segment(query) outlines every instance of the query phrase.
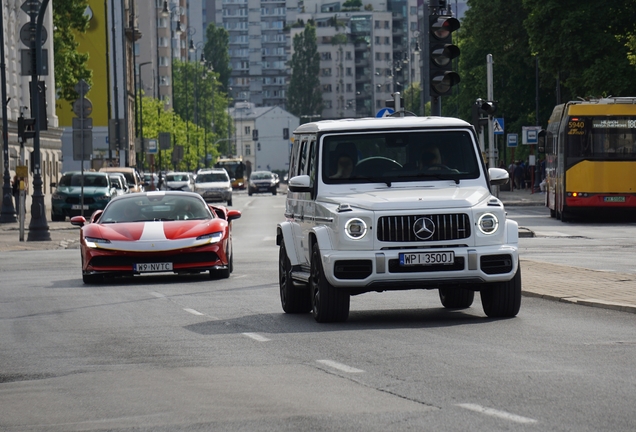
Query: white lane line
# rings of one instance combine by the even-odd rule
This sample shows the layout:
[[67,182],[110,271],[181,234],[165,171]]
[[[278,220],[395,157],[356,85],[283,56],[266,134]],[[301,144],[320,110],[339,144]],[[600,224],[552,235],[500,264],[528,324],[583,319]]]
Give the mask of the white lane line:
[[359,369],[340,363],[330,360],[317,360],[317,362],[329,367],[345,372],[350,373],[362,373],[365,371],[360,369]]
[[242,334],[254,340],[261,342],[266,342],[271,340],[267,338],[256,333],[251,333],[247,332]]
[[193,309],[189,308],[184,308],[184,311],[188,312],[194,315],[200,316],[204,315],[204,314]]
[[151,295],[154,296],[158,298],[165,299],[166,297],[165,295],[157,292],[150,292]]
[[537,423],[537,420],[513,414],[507,412],[485,407],[475,404],[466,403],[464,404],[457,404],[457,406],[476,412],[487,415],[523,424],[530,424]]

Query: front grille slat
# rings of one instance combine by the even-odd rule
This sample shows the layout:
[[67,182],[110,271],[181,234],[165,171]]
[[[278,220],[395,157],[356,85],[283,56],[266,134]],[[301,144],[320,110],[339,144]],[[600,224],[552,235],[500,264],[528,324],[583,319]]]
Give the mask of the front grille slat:
[[[470,220],[468,214],[459,214],[412,215],[402,216],[383,216],[379,218],[378,223],[377,240],[385,242],[421,242],[448,241],[464,239],[471,237]],[[432,237],[426,240],[419,239],[415,234],[413,228],[417,219],[424,217],[431,219],[435,225],[435,231]]]

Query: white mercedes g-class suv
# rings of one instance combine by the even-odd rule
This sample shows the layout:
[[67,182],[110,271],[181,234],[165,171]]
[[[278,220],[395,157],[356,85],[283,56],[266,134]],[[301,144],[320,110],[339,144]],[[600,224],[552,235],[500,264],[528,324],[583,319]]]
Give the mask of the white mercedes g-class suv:
[[489,317],[513,317],[519,312],[521,299],[521,279],[518,255],[518,224],[507,218],[502,202],[491,194],[491,185],[506,184],[509,175],[505,170],[485,167],[473,126],[456,118],[406,116],[398,117],[321,121],[302,125],[294,130],[284,222],[278,223],[276,240],[279,247],[279,279],[282,308],[287,313],[305,313],[311,311],[317,322],[345,321],[349,316],[350,296],[375,291],[414,289],[438,289],[442,305],[447,308],[462,309],[472,306],[475,291],[479,291],[484,312]]

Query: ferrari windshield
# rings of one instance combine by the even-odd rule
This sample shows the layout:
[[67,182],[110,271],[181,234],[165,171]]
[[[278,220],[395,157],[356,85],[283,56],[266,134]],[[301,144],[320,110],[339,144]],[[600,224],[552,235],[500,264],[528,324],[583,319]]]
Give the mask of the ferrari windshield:
[[135,222],[158,221],[189,220],[198,219],[211,219],[213,216],[203,201],[196,197],[158,193],[145,195],[139,194],[134,194],[110,202],[99,219],[101,223]]
[[395,182],[430,180],[453,180],[457,182],[462,179],[475,179],[480,177],[479,163],[474,143],[469,132],[465,130],[441,131],[375,132],[369,133],[325,136],[322,147],[322,180],[328,184],[346,183]]

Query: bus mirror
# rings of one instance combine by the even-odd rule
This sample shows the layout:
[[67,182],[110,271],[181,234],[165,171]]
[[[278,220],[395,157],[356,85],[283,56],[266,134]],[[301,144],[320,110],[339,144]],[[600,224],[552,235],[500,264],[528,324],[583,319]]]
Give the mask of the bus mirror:
[[545,147],[546,131],[543,129],[541,129],[538,134],[538,143],[537,147],[539,153],[545,153]]

